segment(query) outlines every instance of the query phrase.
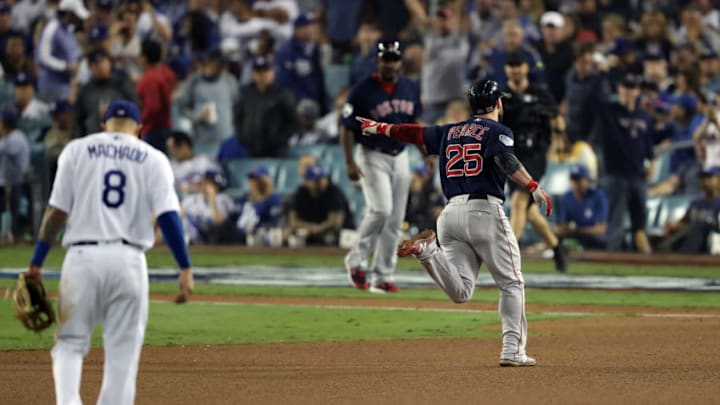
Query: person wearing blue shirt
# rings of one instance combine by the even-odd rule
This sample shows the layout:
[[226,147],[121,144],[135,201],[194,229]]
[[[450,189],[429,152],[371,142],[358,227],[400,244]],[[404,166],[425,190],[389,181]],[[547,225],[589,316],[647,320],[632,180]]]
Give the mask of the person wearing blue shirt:
[[299,16],[294,23],[294,35],[290,40],[278,49],[274,59],[277,73],[277,84],[289,89],[294,93],[297,100],[310,99],[318,103],[321,107],[322,114],[328,113],[328,103],[322,66],[320,56],[319,36],[320,34],[318,22],[312,14],[306,13]]
[[263,228],[269,228],[278,226],[282,215],[283,203],[282,198],[275,192],[270,170],[266,166],[260,165],[254,167],[248,175],[248,179],[250,191],[236,202],[237,219],[235,223],[241,238],[247,241],[249,236],[257,236],[257,231]]
[[576,239],[584,249],[605,249],[607,245],[606,234],[609,211],[608,199],[602,190],[591,186],[589,171],[586,166],[579,164],[572,167],[570,172],[571,190],[563,195],[559,209],[558,222],[556,232],[559,237]]
[[[528,76],[531,82],[535,84],[543,84],[545,80],[544,66],[540,54],[531,46],[524,43],[524,33],[523,29],[517,21],[510,21],[503,24],[503,43],[490,50],[488,55],[482,55],[487,61],[486,70],[483,72],[486,78],[496,81],[501,84],[507,84],[508,79],[505,70],[508,55],[518,53],[523,55],[529,66],[529,71]],[[480,62],[476,60],[472,62]]]

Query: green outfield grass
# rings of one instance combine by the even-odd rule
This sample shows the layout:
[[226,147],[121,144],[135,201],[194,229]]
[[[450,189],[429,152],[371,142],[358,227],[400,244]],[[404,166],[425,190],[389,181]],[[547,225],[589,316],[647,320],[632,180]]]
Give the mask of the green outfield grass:
[[[498,337],[500,332],[484,329],[488,326],[500,324],[496,313],[351,308],[327,308],[302,306],[223,304],[198,303],[180,306],[174,304],[153,302],[150,306],[149,322],[146,334],[145,344],[166,346],[173,345],[230,344],[365,340],[480,337]],[[0,304],[0,324],[5,325],[0,332],[0,350],[48,349],[52,346],[54,327],[40,334],[27,331],[13,318],[9,300]],[[570,316],[538,314],[528,314],[530,321],[565,318]],[[93,346],[99,346],[101,342],[101,332],[99,327],[95,332],[92,342]]]
[[[203,267],[258,265],[301,267],[343,267],[343,257],[333,256],[313,254],[299,250],[288,250],[282,254],[245,254],[203,251],[201,247],[191,248],[191,256],[194,266]],[[643,265],[626,265],[580,262],[571,262],[570,274],[661,276],[687,277],[720,278],[720,268],[695,266]],[[20,268],[26,266],[32,254],[32,248],[27,246],[0,249],[0,267]],[[175,267],[176,265],[170,253],[165,248],[153,249],[147,253],[148,265],[152,267]],[[523,273],[554,273],[555,269],[551,260],[523,260]],[[56,246],[51,252],[46,262],[46,267],[57,268],[61,266],[64,250]],[[417,260],[406,258],[399,261],[398,267],[405,269],[422,269]]]

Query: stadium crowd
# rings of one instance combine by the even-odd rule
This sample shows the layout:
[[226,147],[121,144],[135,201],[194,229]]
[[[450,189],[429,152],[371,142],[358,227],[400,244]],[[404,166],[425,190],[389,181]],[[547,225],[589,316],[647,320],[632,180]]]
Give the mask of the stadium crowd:
[[[100,130],[103,113],[111,99],[136,100],[142,108],[142,138],[172,158],[188,235],[193,243],[304,244],[338,245],[343,229],[353,228],[361,204],[355,196],[361,194],[348,182],[338,153],[338,122],[349,88],[375,70],[375,44],[383,38],[401,41],[405,75],[420,84],[424,123],[452,123],[470,117],[463,95],[469,82],[489,77],[506,86],[525,121],[516,125],[546,129],[515,133],[547,168],[543,186],[554,195],[558,209],[550,224],[554,235],[588,249],[701,252],[719,249],[720,191],[720,111],[716,103],[720,85],[720,5],[714,0],[233,0],[0,0],[0,209],[5,242],[18,240],[33,229],[33,205],[45,200],[58,155],[68,141]],[[432,226],[442,204],[432,162],[419,156],[414,161],[407,220],[410,230]],[[534,86],[545,88],[546,100],[526,90]]]

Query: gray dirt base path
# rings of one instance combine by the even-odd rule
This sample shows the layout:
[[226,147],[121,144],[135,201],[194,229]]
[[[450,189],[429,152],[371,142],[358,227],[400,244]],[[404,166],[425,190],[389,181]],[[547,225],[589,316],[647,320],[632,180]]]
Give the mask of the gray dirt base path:
[[[286,267],[264,266],[193,268],[196,280],[216,284],[255,286],[281,286],[292,287],[301,286],[324,287],[342,287],[349,286],[348,278],[344,269],[325,267]],[[720,291],[720,279],[640,276],[604,276],[561,274],[524,274],[527,288],[597,289],[632,289],[655,290],[713,291]],[[429,287],[435,285],[424,271],[398,270],[396,276],[396,282],[400,287],[409,288]],[[169,268],[149,269],[151,281],[175,280],[177,270]],[[481,273],[477,283],[478,287],[489,287],[495,285],[488,273]],[[24,269],[6,269],[0,269],[0,278],[16,278],[18,273]],[[49,269],[44,271],[44,277],[50,279],[59,277],[59,269]]]

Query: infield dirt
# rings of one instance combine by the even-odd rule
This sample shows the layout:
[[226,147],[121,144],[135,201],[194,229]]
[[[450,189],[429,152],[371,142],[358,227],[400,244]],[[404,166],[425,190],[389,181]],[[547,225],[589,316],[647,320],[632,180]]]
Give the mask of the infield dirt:
[[[720,402],[720,314],[711,311],[673,310],[587,306],[554,306],[529,306],[528,311],[542,311],[634,314],[647,313],[651,316],[600,317],[531,322],[528,352],[538,359],[538,367],[517,369],[499,368],[497,363],[500,344],[499,325],[497,339],[404,340],[218,346],[146,347],[143,351],[138,381],[137,404],[449,404],[453,403],[476,404],[708,404]],[[46,404],[54,402],[49,351],[0,351],[0,404]],[[102,349],[91,350],[85,362],[82,390],[84,403],[95,403],[102,378]],[[284,304],[352,306],[379,305],[374,300],[316,299],[285,299]],[[437,302],[410,301],[383,302],[384,306],[406,306],[418,308],[496,309],[493,305],[452,306]],[[241,302],[280,303],[272,298],[241,298],[231,300]],[[194,301],[216,301],[230,297],[194,297]]]

